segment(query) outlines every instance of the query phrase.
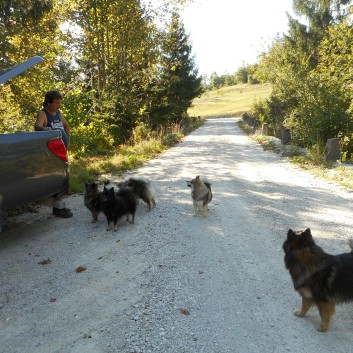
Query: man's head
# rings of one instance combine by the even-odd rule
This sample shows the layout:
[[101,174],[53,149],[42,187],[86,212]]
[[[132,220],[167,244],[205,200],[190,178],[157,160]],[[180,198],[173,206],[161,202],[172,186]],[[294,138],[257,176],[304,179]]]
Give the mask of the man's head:
[[59,109],[63,100],[63,98],[59,91],[53,90],[52,91],[48,91],[45,96],[44,102],[43,103],[43,107],[46,108],[51,108],[51,110],[55,111]]

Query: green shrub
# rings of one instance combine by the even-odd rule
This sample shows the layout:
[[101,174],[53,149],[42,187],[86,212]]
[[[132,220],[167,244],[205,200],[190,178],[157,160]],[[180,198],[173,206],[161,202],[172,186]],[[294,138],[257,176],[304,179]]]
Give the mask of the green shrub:
[[136,143],[140,142],[144,140],[148,140],[151,138],[152,134],[152,132],[150,128],[144,123],[141,123],[135,127],[132,132],[132,141]]
[[74,155],[78,156],[87,155],[92,155],[97,153],[101,153],[105,151],[112,151],[114,146],[114,139],[109,130],[109,126],[102,120],[101,122],[93,121],[87,125],[81,124],[75,128],[71,129],[71,151]]

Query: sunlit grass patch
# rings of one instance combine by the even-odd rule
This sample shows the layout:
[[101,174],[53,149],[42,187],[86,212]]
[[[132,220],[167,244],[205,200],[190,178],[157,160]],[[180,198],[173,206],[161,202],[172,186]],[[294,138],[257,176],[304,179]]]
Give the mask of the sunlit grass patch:
[[259,100],[269,97],[271,90],[271,84],[239,84],[234,86],[224,87],[217,90],[210,91],[206,91],[200,98],[196,98],[193,102],[193,106],[189,111],[190,115],[206,117],[225,116],[240,116],[245,112],[251,111],[253,104]]

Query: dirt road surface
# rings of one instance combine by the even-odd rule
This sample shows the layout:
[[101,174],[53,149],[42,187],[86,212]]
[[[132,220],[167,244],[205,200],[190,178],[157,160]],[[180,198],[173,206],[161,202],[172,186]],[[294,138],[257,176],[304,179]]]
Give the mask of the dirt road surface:
[[[97,223],[90,223],[90,214],[83,204],[83,195],[72,195],[65,200],[75,215],[70,219],[59,219],[50,215],[50,209],[42,206],[37,214],[25,214],[12,220],[0,237],[0,351],[6,353],[203,353],[268,353],[353,352],[353,306],[349,304],[338,307],[330,329],[327,333],[318,333],[319,313],[313,308],[305,318],[297,318],[292,313],[300,307],[300,297],[294,290],[288,273],[284,266],[282,245],[289,227],[296,230],[309,227],[318,244],[331,253],[349,252],[348,239],[353,236],[353,194],[347,190],[313,176],[274,154],[264,150],[240,131],[234,119],[211,119],[177,145],[131,174],[145,176],[153,182],[157,197],[157,208],[146,213],[146,206],[140,201],[134,225],[122,220],[118,232],[106,232],[106,220],[101,214]],[[206,176],[212,183],[213,197],[207,217],[194,217],[187,180],[198,175]]]

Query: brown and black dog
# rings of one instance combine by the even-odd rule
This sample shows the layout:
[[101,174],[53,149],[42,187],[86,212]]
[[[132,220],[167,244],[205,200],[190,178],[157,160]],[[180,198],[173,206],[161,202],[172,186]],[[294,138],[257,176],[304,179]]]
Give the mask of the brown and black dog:
[[315,244],[309,228],[302,232],[295,232],[290,229],[287,234],[287,238],[283,245],[285,266],[289,270],[295,289],[302,297],[302,308],[294,313],[297,317],[303,317],[313,305],[317,306],[320,314],[321,320],[318,330],[324,332],[328,330],[330,323],[335,311],[335,305],[338,304],[353,301],[353,240],[351,239],[349,244],[352,250],[350,253],[344,253],[337,255],[332,255],[324,252],[322,248]]

